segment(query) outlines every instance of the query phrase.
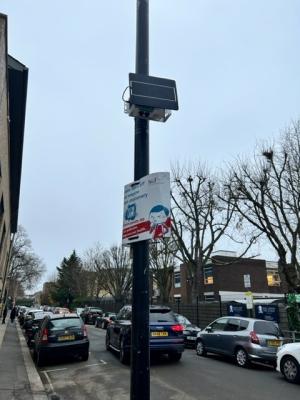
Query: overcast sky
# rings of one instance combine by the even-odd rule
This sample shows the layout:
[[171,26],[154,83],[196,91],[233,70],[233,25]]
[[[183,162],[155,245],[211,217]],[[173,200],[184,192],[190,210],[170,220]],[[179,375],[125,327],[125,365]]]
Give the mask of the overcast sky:
[[[135,70],[135,32],[136,0],[1,0],[1,12],[8,15],[8,44],[10,54],[29,67],[29,79],[19,219],[31,238],[35,252],[44,259],[49,273],[53,272],[64,256],[69,256],[74,248],[81,256],[84,250],[99,242],[106,246],[121,242],[121,232],[124,185],[133,179],[133,158],[134,120],[123,113],[122,92],[128,84],[128,73]],[[151,159],[150,172],[168,171],[173,161],[201,160],[218,167],[242,154],[251,154],[258,141],[273,138],[294,119],[299,118],[300,90],[300,2],[296,0],[150,0],[150,74],[177,80],[180,110],[172,115],[166,124],[150,123]]]

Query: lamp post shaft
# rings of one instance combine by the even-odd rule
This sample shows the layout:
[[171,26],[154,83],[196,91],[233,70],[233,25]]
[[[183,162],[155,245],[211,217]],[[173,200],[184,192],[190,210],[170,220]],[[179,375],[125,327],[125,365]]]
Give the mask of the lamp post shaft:
[[[149,248],[148,241],[143,241],[132,244],[133,266],[132,311],[131,381],[131,389],[130,400],[150,400],[150,365],[149,342]],[[149,74],[149,0],[137,0],[136,50],[136,73],[147,75]],[[144,176],[149,174],[149,121],[138,118],[135,119],[134,171],[134,180],[138,180]]]

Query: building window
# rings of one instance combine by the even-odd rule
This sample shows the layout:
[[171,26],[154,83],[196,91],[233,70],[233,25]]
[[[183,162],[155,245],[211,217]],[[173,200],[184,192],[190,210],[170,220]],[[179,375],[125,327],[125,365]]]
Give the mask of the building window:
[[214,292],[205,292],[204,294],[204,298],[205,302],[214,301],[215,299],[215,297]]
[[180,288],[181,286],[181,280],[180,271],[175,271],[174,274],[174,287],[176,288]]
[[268,286],[280,286],[281,281],[280,278],[279,274],[277,270],[267,270],[267,278]]
[[213,276],[213,267],[211,266],[205,266],[203,269],[204,279],[204,283],[205,285],[209,285],[214,283]]

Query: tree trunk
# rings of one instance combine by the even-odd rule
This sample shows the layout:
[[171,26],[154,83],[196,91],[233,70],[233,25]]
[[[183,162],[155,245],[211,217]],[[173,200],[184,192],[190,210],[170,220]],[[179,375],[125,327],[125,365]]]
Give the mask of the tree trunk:
[[201,285],[203,277],[202,264],[201,260],[198,260],[191,268],[193,269],[192,286],[192,303],[195,304],[197,300],[197,296],[201,295],[200,294]]
[[297,293],[297,284],[298,284],[297,280],[297,275],[296,271],[292,272],[294,267],[287,264],[285,255],[281,255],[279,259],[278,264],[279,271],[285,278],[287,285],[289,294],[290,293]]

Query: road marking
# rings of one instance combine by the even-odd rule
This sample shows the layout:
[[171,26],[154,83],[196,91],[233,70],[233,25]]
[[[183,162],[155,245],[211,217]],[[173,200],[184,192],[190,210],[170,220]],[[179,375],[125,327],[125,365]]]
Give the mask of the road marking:
[[103,360],[100,360],[101,363],[105,365],[108,363]]
[[[85,368],[89,367],[98,366],[100,365],[107,364],[105,361],[101,360],[100,359],[100,363],[91,364],[83,366],[80,368]],[[80,369],[79,367],[78,369]]]
[[33,400],[47,400],[48,398],[44,386],[32,360],[29,350],[27,346],[26,341],[17,322],[16,324],[17,330],[21,347],[22,354],[24,361],[25,366],[32,393]]
[[47,372],[45,371],[41,371],[45,376],[49,386],[52,393],[54,393],[54,388],[51,381],[49,376]]
[[59,369],[45,370],[41,370],[41,372],[47,372],[45,373],[60,371],[66,370],[69,368],[61,368]]

